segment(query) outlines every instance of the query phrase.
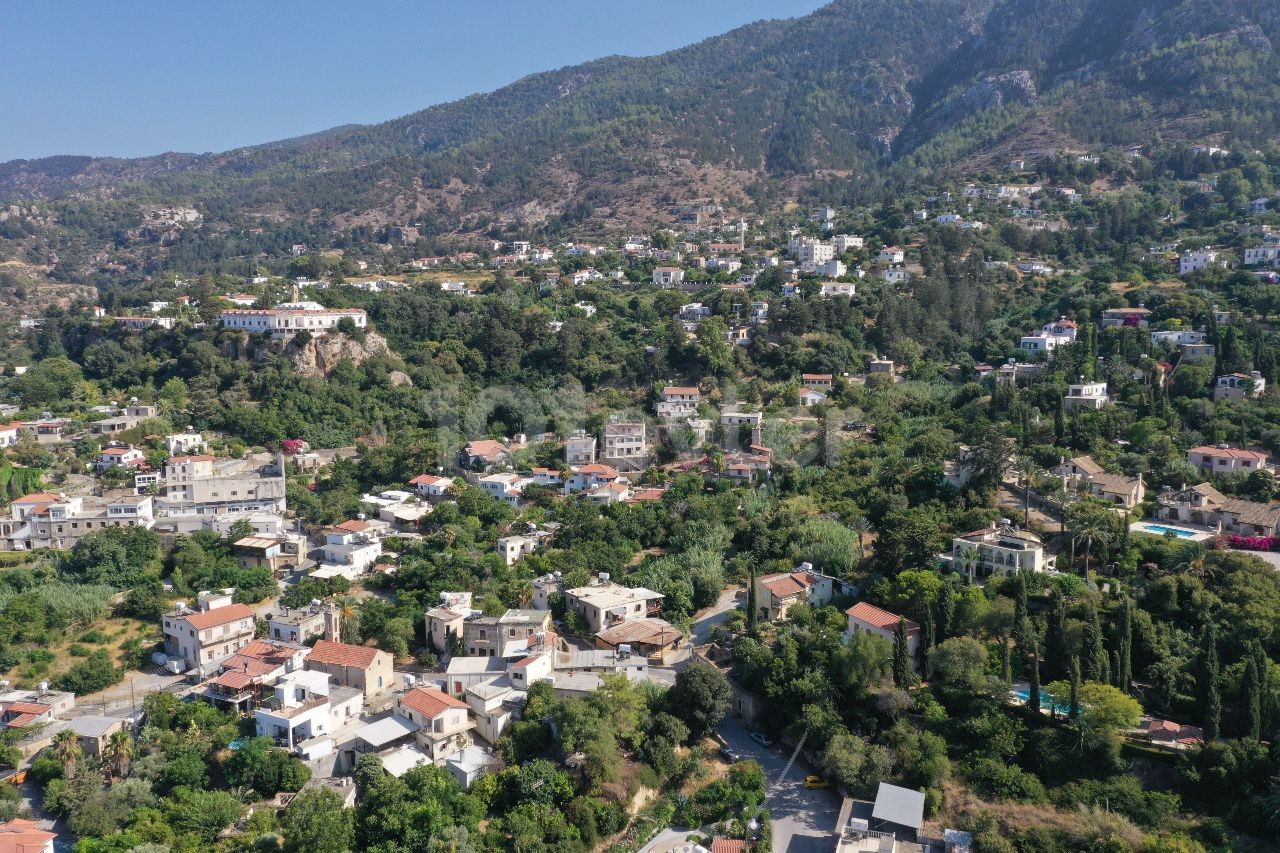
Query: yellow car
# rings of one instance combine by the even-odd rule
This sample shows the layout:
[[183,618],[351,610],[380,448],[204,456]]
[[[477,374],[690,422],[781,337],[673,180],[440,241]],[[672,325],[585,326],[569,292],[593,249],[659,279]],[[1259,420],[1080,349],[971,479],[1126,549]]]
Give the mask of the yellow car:
[[828,782],[819,776],[814,775],[810,775],[805,778],[804,786],[808,789],[826,789],[830,787]]

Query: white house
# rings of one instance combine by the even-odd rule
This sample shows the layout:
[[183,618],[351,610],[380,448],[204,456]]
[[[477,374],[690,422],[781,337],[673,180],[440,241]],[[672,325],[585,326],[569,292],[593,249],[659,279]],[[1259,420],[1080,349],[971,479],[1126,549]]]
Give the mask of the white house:
[[1192,272],[1205,269],[1218,264],[1218,252],[1211,250],[1188,252],[1182,254],[1179,259],[1179,275],[1186,275]]
[[1080,409],[1100,409],[1109,402],[1108,389],[1106,382],[1082,382],[1069,385],[1068,393],[1064,398],[1064,408],[1071,413]]
[[1237,373],[1217,377],[1213,399],[1217,401],[1223,399],[1242,400],[1248,397],[1257,398],[1265,392],[1266,382],[1259,371],[1253,371],[1248,375]]

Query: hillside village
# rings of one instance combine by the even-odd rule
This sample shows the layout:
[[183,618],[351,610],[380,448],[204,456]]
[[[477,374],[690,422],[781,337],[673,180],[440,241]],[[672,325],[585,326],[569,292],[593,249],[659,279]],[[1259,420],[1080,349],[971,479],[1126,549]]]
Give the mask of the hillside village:
[[[712,198],[671,204],[652,234],[467,234],[447,251],[409,222],[386,229],[368,255],[299,243],[255,258],[252,276],[183,269],[15,322],[0,361],[0,550],[6,570],[0,602],[0,760],[39,788],[36,813],[87,850],[247,849],[267,834],[300,832],[304,802],[338,814],[345,849],[638,850],[663,840],[711,849],[948,850],[1264,850],[1274,837],[1280,593],[1279,364],[1280,161],[1206,145],[1060,152],[868,206],[793,206],[750,217]],[[147,219],[169,236],[199,225],[200,211],[182,206]],[[415,801],[416,839],[376,811]],[[7,832],[53,843],[13,802]],[[131,785],[147,818],[119,805]]]

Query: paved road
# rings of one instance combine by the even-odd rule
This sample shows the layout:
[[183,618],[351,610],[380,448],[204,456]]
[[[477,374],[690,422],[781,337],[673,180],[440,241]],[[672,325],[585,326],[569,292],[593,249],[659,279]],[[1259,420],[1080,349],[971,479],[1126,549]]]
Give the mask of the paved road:
[[698,645],[706,644],[713,628],[725,622],[733,611],[738,608],[738,597],[746,594],[735,586],[726,589],[722,592],[716,604],[695,614],[693,637],[693,642]]
[[808,770],[802,759],[797,759],[786,778],[778,780],[790,752],[784,754],[779,748],[765,749],[751,740],[747,731],[737,720],[726,718],[717,729],[729,745],[738,752],[756,759],[766,771],[771,798],[768,804],[772,817],[772,846],[775,853],[828,853],[834,846],[833,830],[839,813],[840,799],[832,790],[807,790],[803,783]]

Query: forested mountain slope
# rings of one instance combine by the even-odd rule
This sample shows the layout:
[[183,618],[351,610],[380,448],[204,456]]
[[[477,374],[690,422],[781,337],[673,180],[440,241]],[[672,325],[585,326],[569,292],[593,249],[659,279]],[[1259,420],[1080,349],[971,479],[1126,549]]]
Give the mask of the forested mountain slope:
[[837,0],[807,17],[753,24],[664,55],[638,59],[614,57],[528,77],[504,88],[372,126],[350,126],[294,140],[217,154],[169,154],[135,160],[64,157],[0,164],[0,198],[25,199],[77,195],[92,202],[120,198],[195,204],[214,221],[254,215],[273,223],[311,222],[338,229],[419,220],[428,234],[501,218],[541,224],[560,216],[608,220],[619,208],[650,207],[659,199],[702,194],[749,201],[741,192],[758,180],[821,176],[913,174],[920,168],[965,166],[995,152],[1033,155],[1072,146],[1210,137],[1257,143],[1280,128],[1280,68],[1272,42],[1280,32],[1280,8],[1264,0],[1131,0]]

